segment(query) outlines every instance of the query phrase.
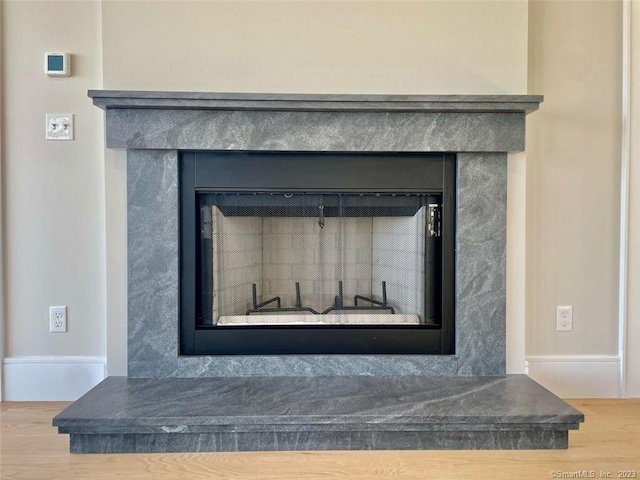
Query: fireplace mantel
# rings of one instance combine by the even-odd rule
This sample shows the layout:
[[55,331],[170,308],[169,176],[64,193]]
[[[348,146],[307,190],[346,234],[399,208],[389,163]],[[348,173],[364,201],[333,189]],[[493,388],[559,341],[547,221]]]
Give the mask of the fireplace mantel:
[[89,90],[89,97],[94,98],[94,104],[102,109],[119,108],[197,109],[216,110],[325,111],[352,111],[362,110],[377,111],[444,112],[521,112],[528,113],[537,110],[543,99],[542,95],[392,95],[334,94],[292,94],[246,93],[182,92],[99,90]]
[[95,105],[106,111],[106,147],[111,148],[141,149],[310,151],[415,152],[510,152],[524,150],[524,116],[537,109],[543,97],[534,95],[336,95],[208,93],[91,90],[89,94]]
[[[514,95],[337,95],[204,93],[120,91],[89,91],[95,105],[105,110],[107,148],[127,149],[128,207],[128,373],[130,377],[304,375],[403,375],[440,376],[505,375],[506,338],[506,213],[507,153],[524,150],[525,114],[536,110],[543,97]],[[178,163],[181,150],[304,152],[449,152],[457,154],[456,202],[456,355],[288,355],[180,356],[178,352],[179,279],[178,270]]]

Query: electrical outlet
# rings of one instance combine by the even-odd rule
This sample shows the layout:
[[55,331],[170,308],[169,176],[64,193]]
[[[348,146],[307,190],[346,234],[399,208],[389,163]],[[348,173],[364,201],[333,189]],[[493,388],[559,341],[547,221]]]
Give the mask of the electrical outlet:
[[572,331],[573,327],[572,316],[572,306],[556,306],[556,331]]
[[50,306],[49,310],[50,332],[57,333],[62,333],[67,332],[67,306]]

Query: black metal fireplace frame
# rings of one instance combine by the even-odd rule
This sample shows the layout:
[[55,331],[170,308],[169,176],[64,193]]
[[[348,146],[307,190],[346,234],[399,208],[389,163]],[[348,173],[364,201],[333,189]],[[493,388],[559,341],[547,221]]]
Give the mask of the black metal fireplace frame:
[[[258,355],[315,354],[455,354],[455,190],[456,158],[454,154],[375,153],[355,154],[284,152],[181,152],[179,157],[180,245],[180,355]],[[266,191],[357,192],[442,193],[442,258],[439,324],[403,325],[291,325],[219,326],[201,325],[198,314],[198,286],[200,255],[198,246],[199,218],[198,193],[204,191]],[[303,162],[304,168],[292,169],[285,167],[294,157]],[[355,186],[352,179],[356,177],[360,178]]]

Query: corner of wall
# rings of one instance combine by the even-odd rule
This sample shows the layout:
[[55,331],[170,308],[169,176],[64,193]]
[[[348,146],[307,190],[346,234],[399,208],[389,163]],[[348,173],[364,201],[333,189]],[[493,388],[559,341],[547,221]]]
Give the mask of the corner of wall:
[[[627,207],[627,224],[628,228],[626,266],[626,293],[625,318],[621,318],[621,330],[625,332],[625,337],[621,339],[620,345],[623,355],[623,395],[628,398],[640,398],[640,352],[636,347],[640,342],[640,193],[637,188],[628,190]],[[640,185],[640,113],[640,0],[625,0],[626,26],[628,30],[626,39],[628,51],[626,78],[629,87],[628,110],[628,117],[626,127],[628,131],[628,185]]]
[[[3,53],[4,46],[3,35],[3,1],[0,1],[0,365],[4,358],[4,296],[5,294],[4,283],[4,220],[5,216],[4,211],[4,182],[2,173],[3,169],[4,157],[3,138],[4,110],[2,107],[2,101],[4,96]],[[0,368],[0,403],[4,398],[4,381],[3,368]]]

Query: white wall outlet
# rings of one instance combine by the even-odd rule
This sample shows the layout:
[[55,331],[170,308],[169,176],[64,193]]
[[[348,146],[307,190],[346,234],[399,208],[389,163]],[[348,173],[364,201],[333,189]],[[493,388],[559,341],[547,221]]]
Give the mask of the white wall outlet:
[[572,306],[556,306],[556,331],[572,331],[573,327]]
[[74,129],[73,114],[64,114],[46,113],[46,140],[74,140]]
[[62,333],[67,332],[67,306],[50,306],[49,310],[50,332],[57,333]]

